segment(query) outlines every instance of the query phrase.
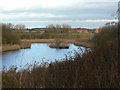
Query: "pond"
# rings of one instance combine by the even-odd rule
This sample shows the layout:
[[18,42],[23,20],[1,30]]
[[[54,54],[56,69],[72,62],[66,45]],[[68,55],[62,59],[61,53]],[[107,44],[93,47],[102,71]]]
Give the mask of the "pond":
[[19,69],[21,65],[22,67],[27,65],[30,64],[34,64],[36,62],[42,63],[43,62],[54,62],[55,60],[60,61],[66,58],[67,55],[68,59],[71,55],[73,57],[75,56],[75,52],[80,52],[82,51],[78,48],[81,48],[83,51],[83,53],[85,49],[84,47],[76,46],[73,44],[67,44],[69,45],[69,49],[61,49],[51,48],[49,47],[50,43],[32,43],[31,46],[31,48],[26,49],[22,49],[15,51],[11,51],[2,53],[2,67],[6,67],[8,70],[12,65],[13,67],[13,65],[18,67]]

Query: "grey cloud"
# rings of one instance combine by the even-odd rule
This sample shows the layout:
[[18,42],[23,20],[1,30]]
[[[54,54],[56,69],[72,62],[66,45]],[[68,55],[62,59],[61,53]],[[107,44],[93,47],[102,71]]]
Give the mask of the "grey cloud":
[[[42,13],[56,13],[60,14],[61,13],[65,14],[69,13],[67,14],[71,13],[72,15],[72,13],[79,14],[80,12],[83,13],[81,12],[86,13],[92,13],[90,12],[95,13],[107,13],[112,11],[116,9],[117,7],[117,3],[115,2],[116,3],[111,2],[113,3],[108,2],[108,3],[103,2],[105,3],[100,3],[96,2],[98,3],[86,3],[86,6],[81,7],[78,2],[77,4],[72,6],[73,5],[69,6],[65,7],[66,6],[61,7],[51,8],[43,8],[40,6],[35,7],[37,8],[25,9],[23,11],[23,9],[8,11],[3,11],[0,13],[14,13],[27,12]],[[94,7],[85,7],[87,6],[91,6],[91,5]]]
[[[28,9],[24,9],[23,11],[23,9],[8,11],[1,11],[2,14],[10,15],[11,13],[13,14],[28,13],[26,14],[34,13],[38,14],[45,13],[49,13],[55,15],[66,16],[64,17],[24,17],[12,18],[8,18],[10,19],[5,18],[1,19],[5,22],[14,21],[33,21],[31,20],[36,21],[34,20],[42,21],[46,21],[53,20],[51,21],[60,20],[89,20],[90,18],[90,20],[94,19],[92,20],[101,19],[114,19],[114,17],[110,15],[113,14],[117,11],[117,2],[111,2],[113,3],[108,2],[108,3],[103,2],[103,3],[98,2],[87,3],[85,4],[89,6],[88,7],[84,6],[83,7],[79,6],[82,4],[79,2],[75,4],[70,6],[66,6],[54,8],[43,8],[40,6],[35,7],[37,8]],[[93,24],[93,23],[89,25],[84,23],[80,23],[80,24],[81,25],[85,26],[87,25],[91,27],[91,25],[100,25],[98,24],[102,25],[104,23],[95,24],[95,23]],[[75,26],[78,25],[79,25],[79,24],[79,23],[68,23]],[[29,26],[26,22],[25,24]],[[37,23],[35,24],[39,24],[41,23]],[[43,24],[45,25],[48,23]],[[91,7],[89,7],[90,4]],[[55,23],[54,21],[53,23]]]

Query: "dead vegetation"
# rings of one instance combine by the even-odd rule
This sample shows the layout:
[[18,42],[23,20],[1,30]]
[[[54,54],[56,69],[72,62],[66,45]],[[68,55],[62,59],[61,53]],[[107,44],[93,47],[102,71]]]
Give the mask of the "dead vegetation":
[[[119,88],[120,86],[120,75],[118,67],[118,55],[119,57],[118,48],[118,41],[117,36],[118,32],[116,27],[112,26],[109,26],[113,28],[112,29],[110,28],[108,32],[110,33],[107,33],[107,31],[103,31],[101,35],[101,33],[97,34],[96,35],[93,39],[94,45],[95,45],[93,49],[90,51],[89,51],[86,49],[85,53],[81,55],[80,53],[76,54],[76,57],[73,59],[72,57],[68,59],[69,58],[64,59],[64,61],[58,62],[59,61],[53,62],[52,62],[49,64],[45,62],[44,62],[40,65],[39,66],[36,62],[34,65],[30,65],[29,64],[28,69],[23,69],[22,74],[21,81],[20,79],[21,71],[16,72],[17,68],[18,67],[13,67],[8,71],[7,72],[4,68],[2,76],[3,76],[2,82],[3,88],[20,88],[18,87],[27,88]],[[105,30],[109,28],[110,27],[107,27],[103,29]],[[30,67],[33,67],[31,70]],[[21,83],[21,84],[19,83],[20,81]],[[101,41],[104,40],[103,42]]]

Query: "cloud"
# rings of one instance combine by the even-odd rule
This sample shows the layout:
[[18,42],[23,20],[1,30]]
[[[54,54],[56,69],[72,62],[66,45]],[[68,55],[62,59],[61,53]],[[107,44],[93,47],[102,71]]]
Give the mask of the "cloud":
[[[105,19],[101,20],[85,20],[82,22],[117,22],[119,20],[115,19],[107,20],[108,19]],[[79,22],[79,21],[78,20],[78,22]]]
[[[0,20],[3,22],[14,22],[18,23],[19,22],[24,24],[24,22],[27,23],[31,22],[32,23],[34,23],[39,22],[44,24],[45,23],[60,23],[58,22],[67,23],[74,23],[73,25],[75,25],[75,23],[83,23],[82,22],[86,23],[93,22],[93,23],[100,22],[105,22],[114,21],[114,18],[116,17],[110,16],[115,13],[116,13],[118,7],[117,6],[117,2],[112,2],[112,0],[111,0],[108,2],[97,2],[99,1],[93,2],[89,2],[89,0],[84,0],[86,1],[80,0],[43,0],[2,0],[2,3],[0,3]],[[108,0],[104,0],[106,1]],[[32,25],[34,24],[30,24]]]
[[45,23],[46,22],[117,22],[119,20],[115,19],[110,19],[112,20],[106,19],[102,19],[104,20],[65,20],[53,21],[13,21],[16,22],[33,22],[31,23],[41,22]]
[[68,0],[70,1],[66,0],[2,0],[2,3],[0,3],[0,8],[4,11],[9,11],[21,9],[28,9],[26,10],[36,8],[38,7],[45,8],[54,8],[62,6],[68,6],[75,3],[76,2],[80,1],[79,0],[73,1],[75,0]]
[[[16,10],[14,11],[19,10],[17,11],[21,10],[25,10],[38,9],[42,8],[43,9],[47,8],[48,9],[60,8],[71,7],[76,7],[74,6],[79,7],[90,8],[95,7],[99,7],[99,5],[91,4],[86,4],[89,3],[99,3],[108,2],[106,3],[111,2],[118,2],[118,0],[96,0],[98,1],[94,0],[68,0],[70,1],[66,0],[2,0],[0,4],[0,10],[3,11],[12,11]],[[105,6],[103,3],[102,6]]]
[[0,13],[0,16],[1,20],[5,21],[16,20],[44,20],[42,19],[47,20],[60,20],[58,19],[64,20],[68,20],[72,19],[71,20],[92,19],[113,19],[114,17],[110,15],[114,13],[115,13],[117,9],[117,5],[116,4],[118,3],[92,3],[88,2],[90,3],[76,3],[70,4],[68,7],[67,5],[62,7],[52,8],[41,8],[41,6],[37,7],[33,9],[21,9],[9,11],[5,11]]
[[48,13],[21,13],[13,14],[15,13],[12,13],[8,14],[0,14],[0,17],[3,17],[0,19],[4,18],[2,19],[11,19],[11,18],[15,19],[19,18],[17,19],[22,18],[43,18],[47,17],[51,18],[60,17],[66,17],[64,16],[56,15]]

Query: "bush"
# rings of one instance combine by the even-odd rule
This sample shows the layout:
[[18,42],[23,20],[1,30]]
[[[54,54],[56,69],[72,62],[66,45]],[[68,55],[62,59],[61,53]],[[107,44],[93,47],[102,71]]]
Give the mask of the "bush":
[[20,39],[19,35],[9,28],[7,28],[7,27],[4,23],[2,26],[2,43],[5,44],[19,44],[20,43]]
[[[101,31],[100,32],[94,35],[93,42],[95,44],[96,47],[103,46],[103,45],[106,45],[108,42],[115,42],[114,40],[117,40],[118,39],[118,27],[116,25],[109,25],[109,26],[105,26],[101,28]],[[113,39],[115,39],[113,40]],[[117,43],[117,42],[116,43]]]

